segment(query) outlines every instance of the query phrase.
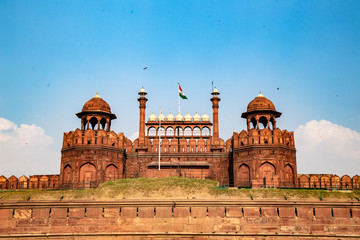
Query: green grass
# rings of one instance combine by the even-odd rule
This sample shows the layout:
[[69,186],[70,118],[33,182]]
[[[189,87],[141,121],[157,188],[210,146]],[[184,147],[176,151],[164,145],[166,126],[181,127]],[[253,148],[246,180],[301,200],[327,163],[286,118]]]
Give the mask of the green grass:
[[340,191],[315,190],[311,189],[226,189],[216,188],[217,184],[216,181],[177,177],[170,177],[168,178],[136,178],[124,179],[103,183],[96,189],[64,190],[28,190],[0,191],[0,195],[3,200],[25,200],[29,197],[33,200],[59,200],[61,196],[64,196],[64,200],[75,199],[89,200],[93,199],[98,200],[125,199],[168,199],[174,198],[183,199],[191,198],[202,199],[216,198],[219,199],[249,199],[252,195],[254,200],[261,199],[284,199],[286,195],[288,200],[297,199],[319,199],[320,195],[324,200],[339,199],[354,199],[360,196],[360,190],[344,192]]

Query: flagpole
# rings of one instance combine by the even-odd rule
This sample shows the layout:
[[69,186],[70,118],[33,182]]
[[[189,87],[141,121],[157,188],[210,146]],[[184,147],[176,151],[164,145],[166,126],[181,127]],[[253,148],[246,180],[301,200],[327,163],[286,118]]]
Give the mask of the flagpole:
[[179,86],[180,86],[178,82],[178,105],[179,109],[178,113],[180,114],[180,99]]
[[[161,150],[161,145],[160,143],[161,139],[160,135],[161,127],[161,118],[159,118],[159,132],[158,130],[159,138],[159,150],[158,165],[158,169],[160,172],[160,166]],[[160,115],[161,113],[161,106],[160,108]]]

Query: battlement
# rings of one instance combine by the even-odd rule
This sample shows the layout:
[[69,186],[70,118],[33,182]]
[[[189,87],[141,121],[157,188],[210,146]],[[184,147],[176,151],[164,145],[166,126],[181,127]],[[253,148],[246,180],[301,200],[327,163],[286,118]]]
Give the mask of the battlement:
[[132,143],[129,139],[125,137],[123,133],[119,133],[117,134],[113,131],[106,131],[102,129],[100,130],[90,130],[92,129],[84,130],[76,129],[75,131],[71,131],[67,133],[64,133],[63,142],[63,151],[72,148],[81,146],[85,146],[88,148],[92,146],[100,146],[121,149],[127,149],[131,151]]
[[294,133],[286,130],[282,130],[282,131],[278,128],[274,130],[271,130],[267,128],[263,129],[254,129],[254,128],[247,131],[243,129],[240,133],[234,132],[233,137],[233,144],[234,148],[240,148],[245,146],[268,145],[280,145],[288,147],[295,148]]
[[24,175],[23,175],[19,178],[18,178],[13,175],[7,179],[4,175],[0,176],[0,189],[14,190],[21,189],[59,189],[60,185],[60,180],[59,175],[33,175],[29,176],[29,178]]
[[339,176],[332,174],[298,174],[299,183],[299,187],[302,188],[315,188],[338,189],[347,190],[356,189],[360,189],[360,176],[356,175],[351,178],[349,175],[344,175],[340,178]]

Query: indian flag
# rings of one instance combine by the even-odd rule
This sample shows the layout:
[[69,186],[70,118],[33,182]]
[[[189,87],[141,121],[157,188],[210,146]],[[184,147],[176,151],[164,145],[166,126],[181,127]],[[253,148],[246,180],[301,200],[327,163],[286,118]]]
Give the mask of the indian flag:
[[179,85],[179,96],[183,99],[188,99],[185,94],[184,94],[180,85],[179,83],[178,87]]

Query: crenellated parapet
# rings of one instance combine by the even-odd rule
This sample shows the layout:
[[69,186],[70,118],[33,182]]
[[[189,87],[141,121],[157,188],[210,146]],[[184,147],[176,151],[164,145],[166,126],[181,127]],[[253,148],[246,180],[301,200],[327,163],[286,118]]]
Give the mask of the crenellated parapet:
[[286,147],[291,148],[295,148],[294,133],[286,130],[282,130],[282,131],[278,128],[274,130],[267,129],[267,128],[258,130],[253,128],[248,131],[242,130],[240,133],[234,132],[232,140],[234,148],[241,148],[251,146],[255,146],[264,145],[262,146],[274,145]]
[[24,175],[18,178],[13,175],[7,179],[4,175],[0,176],[0,189],[14,190],[21,189],[58,189],[60,188],[60,184],[59,175],[32,175],[28,177]]
[[119,133],[117,134],[113,131],[97,130],[93,130],[89,129],[84,131],[79,129],[69,132],[64,134],[63,139],[63,151],[69,149],[76,147],[103,147],[119,149],[125,149],[130,148],[131,150],[132,145],[131,141],[125,137],[123,133]]

